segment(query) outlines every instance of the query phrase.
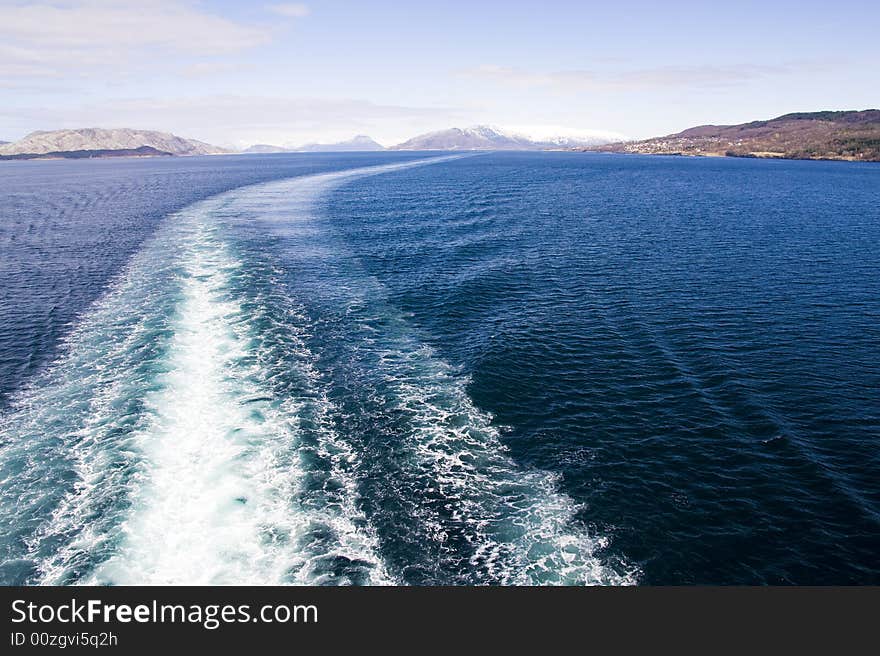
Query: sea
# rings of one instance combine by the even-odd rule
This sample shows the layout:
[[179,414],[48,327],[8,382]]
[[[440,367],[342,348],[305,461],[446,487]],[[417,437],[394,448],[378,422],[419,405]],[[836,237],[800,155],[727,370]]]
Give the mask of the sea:
[[880,584],[880,164],[571,153],[487,153],[383,152],[0,162],[0,583],[8,585],[138,584],[273,585],[441,585]]

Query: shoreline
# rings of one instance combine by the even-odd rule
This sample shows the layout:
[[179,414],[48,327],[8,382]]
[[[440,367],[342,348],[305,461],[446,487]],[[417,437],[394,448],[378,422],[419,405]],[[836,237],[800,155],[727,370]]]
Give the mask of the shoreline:
[[587,149],[575,151],[583,153],[596,153],[621,155],[657,156],[703,158],[732,159],[786,160],[791,161],[813,161],[836,162],[869,163],[876,164],[880,163],[880,159],[867,159],[843,156],[837,157],[793,157],[776,154],[759,154],[755,153],[745,154],[710,153],[664,152],[633,152],[617,150]]

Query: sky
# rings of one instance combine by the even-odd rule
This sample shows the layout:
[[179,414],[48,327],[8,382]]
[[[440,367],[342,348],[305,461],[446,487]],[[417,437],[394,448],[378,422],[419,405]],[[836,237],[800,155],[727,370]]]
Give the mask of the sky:
[[694,125],[736,123],[769,118],[792,111],[880,108],[880,2],[859,0],[843,3],[779,0],[722,2],[560,1],[426,1],[316,0],[300,3],[218,0],[0,0],[0,139],[14,140],[32,131],[84,127],[128,127],[162,130],[224,146],[241,147],[256,143],[283,145],[337,141],[365,133],[387,146],[427,131],[481,124],[497,125],[535,136],[558,134],[640,138],[672,133]]

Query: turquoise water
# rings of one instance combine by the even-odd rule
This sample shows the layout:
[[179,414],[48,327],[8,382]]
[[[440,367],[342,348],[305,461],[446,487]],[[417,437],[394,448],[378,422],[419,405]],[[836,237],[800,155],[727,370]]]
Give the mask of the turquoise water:
[[457,155],[379,153],[3,164],[0,233],[0,409],[0,575],[5,583],[404,584],[877,583],[880,542],[880,238],[880,169],[868,164],[698,159],[553,153]]

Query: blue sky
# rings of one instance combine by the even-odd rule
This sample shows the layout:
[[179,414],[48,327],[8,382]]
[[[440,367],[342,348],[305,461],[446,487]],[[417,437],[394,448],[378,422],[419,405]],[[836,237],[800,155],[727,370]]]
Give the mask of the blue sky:
[[737,123],[797,111],[880,107],[880,2],[865,2],[611,2],[391,2],[316,0],[308,3],[150,0],[64,0],[36,2],[0,1],[0,139],[15,139],[32,130],[93,126],[161,129],[223,145],[259,143],[291,144],[337,140],[365,132],[387,145],[428,130],[486,122],[538,135],[554,133],[612,133],[634,138],[664,134],[702,123]]

